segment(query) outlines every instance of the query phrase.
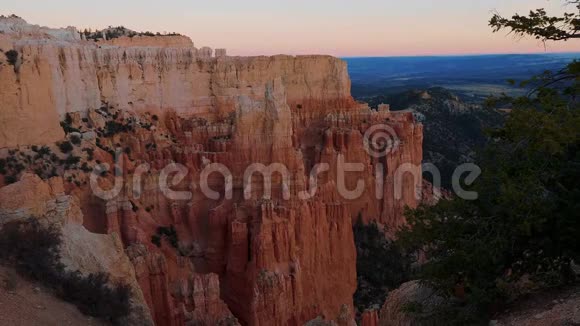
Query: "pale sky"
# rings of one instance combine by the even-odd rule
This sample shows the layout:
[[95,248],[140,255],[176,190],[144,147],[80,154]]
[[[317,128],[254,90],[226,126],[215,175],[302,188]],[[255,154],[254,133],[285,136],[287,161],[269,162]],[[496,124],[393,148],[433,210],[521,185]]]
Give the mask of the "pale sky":
[[[558,14],[563,12],[563,1],[559,0],[331,0],[204,0],[143,0],[139,1],[117,0],[95,0],[91,1],[69,0],[0,0],[0,14],[16,14],[31,23],[53,27],[75,26],[81,28],[98,28],[121,25],[139,31],[177,32],[191,37],[197,47],[227,48],[230,55],[287,54],[329,54],[337,56],[374,56],[544,52],[544,47],[542,43],[532,39],[517,39],[502,32],[493,34],[487,23],[494,9],[506,16],[516,12],[525,13],[531,9],[543,7],[550,13]],[[547,52],[559,52],[580,51],[580,39],[566,42],[547,43]]]

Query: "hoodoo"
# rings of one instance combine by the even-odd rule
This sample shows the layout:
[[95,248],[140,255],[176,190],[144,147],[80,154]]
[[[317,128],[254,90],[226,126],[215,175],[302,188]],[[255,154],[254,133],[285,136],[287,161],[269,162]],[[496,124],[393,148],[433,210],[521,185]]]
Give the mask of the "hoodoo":
[[[185,36],[126,36],[105,40],[88,40],[73,28],[51,29],[28,24],[19,18],[1,18],[0,23],[0,48],[4,53],[0,62],[0,158],[16,161],[0,179],[0,224],[30,216],[61,226],[68,248],[81,248],[87,256],[62,254],[68,264],[87,274],[101,270],[133,287],[132,323],[164,325],[301,325],[317,317],[343,325],[353,325],[353,294],[356,288],[356,254],[351,223],[359,216],[366,222],[375,221],[393,230],[404,223],[403,208],[416,206],[421,192],[422,127],[409,112],[374,111],[352,98],[346,63],[330,56],[230,57],[224,50],[198,49]],[[386,147],[373,148],[368,136],[378,128],[391,137]],[[90,172],[106,162],[109,171]]]

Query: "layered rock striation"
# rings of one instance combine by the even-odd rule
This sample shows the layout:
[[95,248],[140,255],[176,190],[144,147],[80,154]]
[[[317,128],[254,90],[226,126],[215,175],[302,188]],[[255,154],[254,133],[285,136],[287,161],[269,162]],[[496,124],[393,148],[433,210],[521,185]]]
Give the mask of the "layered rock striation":
[[181,36],[127,37],[97,42],[80,40],[80,36],[71,29],[55,30],[28,25],[18,19],[4,19],[0,24],[0,46],[3,52],[16,51],[18,55],[16,62],[12,65],[2,57],[0,96],[4,111],[0,119],[0,147],[51,143],[63,137],[58,120],[67,112],[87,112],[91,109],[99,109],[103,102],[121,109],[139,112],[165,112],[171,109],[180,114],[217,120],[233,112],[238,97],[262,98],[266,82],[282,76],[287,87],[289,104],[302,105],[312,104],[331,107],[352,102],[349,92],[350,86],[345,62],[329,57],[295,57],[287,56],[238,58],[222,56],[213,58],[211,48],[196,49],[190,40]]
[[[383,224],[393,231],[404,223],[403,208],[416,206],[421,192],[422,127],[409,112],[371,111],[367,105],[355,102],[350,95],[350,83],[345,62],[328,56],[227,57],[223,50],[213,57],[210,48],[197,49],[185,40],[144,37],[96,42],[81,40],[73,29],[53,30],[28,25],[19,20],[0,20],[0,46],[5,53],[13,49],[19,56],[11,63],[3,59],[0,68],[0,157],[12,157],[11,178],[0,177],[0,186],[20,176],[19,164],[43,177],[46,173],[62,181],[64,193],[78,200],[84,228],[93,233],[117,237],[123,246],[125,259],[131,262],[131,283],[137,283],[152,320],[158,325],[232,325],[302,325],[311,320],[324,320],[342,325],[352,325],[354,313],[352,296],[356,288],[356,253],[351,225],[356,218]],[[371,156],[365,148],[365,137],[379,126],[390,135],[390,146],[379,146]],[[6,203],[0,203],[0,218],[13,219],[15,204],[6,196]],[[187,174],[176,182],[167,168],[184,167]],[[103,163],[109,164],[109,173],[101,171],[91,179],[91,170]],[[120,185],[113,196],[102,196],[94,187],[110,190],[116,184]],[[19,194],[23,180],[3,188]],[[43,208],[31,204],[30,213],[43,215]],[[66,140],[74,141],[71,149],[62,150]],[[23,203],[29,203],[28,195],[21,194]],[[58,159],[47,161],[51,151]],[[271,175],[259,169],[271,167]]]

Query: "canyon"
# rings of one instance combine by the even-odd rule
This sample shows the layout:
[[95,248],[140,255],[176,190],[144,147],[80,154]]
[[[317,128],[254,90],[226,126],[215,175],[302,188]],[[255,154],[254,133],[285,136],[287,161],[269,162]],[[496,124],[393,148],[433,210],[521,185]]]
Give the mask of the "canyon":
[[[359,216],[365,223],[377,222],[392,232],[405,223],[404,208],[418,206],[424,187],[421,176],[423,126],[407,111],[391,112],[386,105],[377,111],[352,99],[346,62],[329,56],[231,57],[222,49],[198,48],[185,36],[125,36],[110,40],[85,40],[75,28],[54,29],[32,25],[17,17],[0,18],[0,48],[7,58],[0,54],[0,157],[5,163],[5,173],[0,176],[0,224],[33,216],[63,230],[63,263],[84,273],[102,271],[132,287],[132,310],[127,323],[137,325],[300,325],[318,319],[339,325],[353,325],[355,314],[352,297],[356,289],[356,251],[351,227]],[[370,154],[365,142],[376,126],[386,129],[396,141]],[[248,166],[284,166],[270,175],[248,174]],[[167,166],[186,167],[183,178],[171,177]],[[363,325],[375,325],[378,319],[376,312],[363,315]],[[358,196],[344,196],[343,188],[354,190],[364,184]],[[95,188],[108,190],[118,188],[113,197],[99,195]],[[360,167],[344,173],[345,162]],[[186,194],[179,199],[167,194],[179,191]],[[205,186],[220,195],[210,198]],[[159,186],[169,180],[171,191]]]

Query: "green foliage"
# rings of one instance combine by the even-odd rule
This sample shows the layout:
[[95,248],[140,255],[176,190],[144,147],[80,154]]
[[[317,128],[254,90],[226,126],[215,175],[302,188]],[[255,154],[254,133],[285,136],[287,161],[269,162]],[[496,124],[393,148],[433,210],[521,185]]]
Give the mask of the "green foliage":
[[85,162],[84,162],[81,167],[81,169],[83,172],[88,173],[92,172],[93,169]]
[[13,50],[8,50],[10,51],[5,52],[5,55],[9,64],[13,66],[15,66],[17,62],[19,54],[17,51]]
[[46,146],[43,146],[39,149],[38,154],[38,155],[42,156],[49,155],[51,152],[50,148]]
[[69,273],[66,282],[61,285],[61,295],[65,301],[76,303],[75,304],[83,314],[91,316],[99,317],[108,321],[120,323],[120,319],[129,314],[131,290],[129,286],[125,285],[118,285],[114,287],[109,287],[110,281],[108,275],[103,273],[91,274],[85,277],[78,273]]
[[64,121],[65,123],[70,125],[70,123],[71,125],[73,121],[71,115],[68,113],[65,114],[65,119]]
[[13,222],[5,224],[0,231],[0,262],[13,266],[18,272],[27,277],[39,282],[52,289],[63,299],[76,305],[82,313],[108,321],[116,324],[129,313],[131,292],[129,286],[117,284],[111,288],[108,275],[102,273],[83,276],[78,272],[70,272],[65,269],[60,257],[61,235],[54,227],[43,227],[34,217],[26,221]]
[[60,122],[61,127],[62,127],[66,134],[67,134],[75,132],[80,132],[80,130],[76,128],[72,127],[73,120],[72,119],[71,115],[68,113],[66,113],[65,118],[65,120]]
[[77,135],[72,135],[70,138],[71,143],[75,145],[80,145],[81,143],[81,138]]
[[43,228],[36,219],[31,219],[26,222],[6,223],[0,231],[0,261],[10,264],[14,267],[21,273],[35,280],[51,282],[56,281],[57,273],[62,273],[64,269],[60,262],[59,247],[61,243],[60,235],[55,228]]
[[385,300],[389,290],[398,288],[403,283],[410,279],[411,271],[411,259],[405,254],[392,242],[386,238],[384,232],[380,230],[376,223],[365,225],[359,217],[353,229],[357,253],[357,290],[354,296],[355,305],[359,312],[363,311],[375,305],[382,306]]
[[[164,239],[175,249],[177,250],[180,255],[184,256],[184,254],[179,247],[179,241],[177,233],[173,225],[167,227],[158,227],[156,234],[152,236],[151,241],[154,244],[158,247],[161,247],[162,241]],[[152,207],[147,207],[145,211],[150,212],[152,209]]]
[[524,36],[528,35],[543,41],[550,40],[556,41],[567,40],[573,38],[580,38],[580,0],[566,2],[569,4],[575,4],[577,12],[569,13],[565,13],[560,17],[549,16],[545,9],[537,9],[531,12],[526,16],[516,14],[509,18],[505,18],[498,14],[496,14],[490,19],[489,24],[495,32],[505,29],[520,36]]
[[65,163],[66,167],[69,168],[73,167],[80,162],[81,158],[73,155],[71,155],[66,158]]
[[177,233],[173,225],[172,225],[168,227],[158,227],[157,231],[157,235],[158,235],[162,238],[166,239],[173,248],[178,249],[179,249],[178,242],[179,244]]
[[3,15],[0,15],[0,18],[18,18],[16,19],[22,18],[14,14],[11,14],[7,16]]
[[[477,157],[483,174],[470,188],[480,194],[475,201],[467,201],[457,198],[439,203],[433,207],[422,206],[407,213],[408,223],[398,234],[400,244],[408,250],[422,251],[428,261],[421,267],[420,276],[442,294],[452,298],[460,288],[462,304],[449,306],[445,312],[448,323],[463,323],[466,317],[475,317],[483,320],[504,304],[516,299],[530,289],[521,287],[521,279],[530,279],[535,289],[557,286],[574,280],[570,262],[580,260],[580,221],[577,217],[580,209],[580,126],[580,62],[574,61],[557,73],[548,71],[518,85],[531,89],[526,96],[512,98],[505,95],[488,99],[488,105],[508,107],[512,109],[504,126],[489,133],[493,141]],[[521,35],[531,35],[541,39],[559,40],[578,37],[579,16],[571,13],[559,18],[547,17],[544,10],[537,10],[528,17],[516,15],[510,21],[494,15],[490,23],[497,30],[507,28]],[[573,1],[580,9],[580,1]]]
[[530,81],[538,84],[528,97],[501,99],[513,108],[504,127],[489,133],[493,140],[477,158],[483,174],[471,188],[480,195],[476,201],[465,201],[458,198],[430,207],[423,206],[408,212],[408,226],[399,233],[400,244],[409,250],[423,250],[428,261],[421,269],[421,277],[443,293],[451,297],[458,286],[466,288],[465,309],[455,309],[456,318],[470,308],[475,316],[484,316],[492,309],[517,298],[523,291],[517,284],[525,276],[529,277],[537,288],[556,286],[572,280],[571,261],[580,259],[580,242],[576,239],[580,233],[580,221],[577,213],[580,209],[580,138],[580,106],[577,98],[580,76],[577,61],[557,74],[545,74]]
[[149,31],[143,32],[136,32],[129,29],[123,26],[118,26],[114,27],[110,25],[107,29],[101,30],[95,30],[94,32],[89,29],[85,29],[82,33],[86,38],[88,40],[98,40],[103,39],[103,33],[106,37],[108,41],[109,40],[125,36],[129,37],[142,36],[178,36],[181,34],[175,33],[154,33]]
[[116,134],[123,132],[129,132],[133,130],[133,127],[130,125],[128,125],[112,120],[111,121],[107,121],[105,127],[105,134],[104,132],[105,137],[111,137],[115,135]]
[[161,236],[160,236],[157,234],[156,234],[152,236],[151,241],[152,243],[158,247],[161,247]]
[[94,159],[94,149],[92,148],[83,148],[82,151],[87,153],[87,160],[89,161],[93,161]]
[[11,184],[17,182],[19,177],[20,173],[26,169],[26,168],[21,159],[24,157],[23,154],[15,150],[9,150],[9,156],[4,159],[0,159],[0,174],[4,175],[4,182],[7,184]]
[[[21,173],[26,170],[35,172],[40,178],[47,180],[49,178],[57,175],[54,168],[53,163],[59,162],[59,158],[57,156],[55,161],[51,161],[51,150],[46,146],[39,147],[37,146],[31,146],[31,152],[16,150],[9,150],[9,156],[0,160],[0,174],[5,174],[5,182],[9,184],[17,181]],[[31,155],[32,152],[35,155]]]
[[62,153],[67,154],[65,153],[70,153],[74,148],[70,141],[65,141],[60,143],[59,142],[58,146]]

